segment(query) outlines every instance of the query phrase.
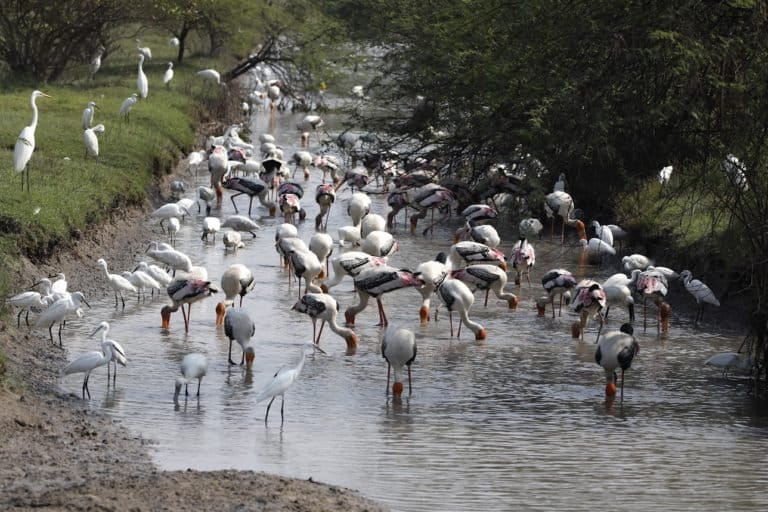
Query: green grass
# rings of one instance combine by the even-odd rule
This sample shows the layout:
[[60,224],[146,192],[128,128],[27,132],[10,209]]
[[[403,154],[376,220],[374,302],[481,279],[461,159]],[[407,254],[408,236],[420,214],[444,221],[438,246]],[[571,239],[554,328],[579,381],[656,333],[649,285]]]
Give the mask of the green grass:
[[[3,112],[0,130],[0,265],[7,270],[22,253],[34,260],[44,258],[57,246],[69,243],[73,236],[95,223],[105,220],[118,208],[141,203],[157,176],[169,171],[177,160],[192,147],[202,102],[222,94],[220,89],[200,83],[194,72],[217,64],[210,59],[189,58],[177,69],[169,91],[162,86],[162,77],[168,63],[175,55],[175,49],[168,46],[166,36],[145,37],[142,44],[152,46],[154,59],[145,63],[144,69],[149,81],[149,96],[132,108],[130,125],[125,125],[119,119],[118,112],[122,101],[136,91],[137,57],[132,40],[121,45],[127,50],[111,55],[104,63],[93,82],[87,80],[87,65],[73,67],[61,83],[4,87],[0,95]],[[20,132],[31,120],[30,95],[34,87],[53,97],[38,99],[39,119],[36,135],[36,146],[30,165],[31,192],[21,192],[21,176],[13,170],[13,147]],[[81,114],[87,102],[93,100],[100,108],[94,117],[94,124],[103,123],[107,131],[99,136],[100,161],[98,165],[92,157],[85,159]],[[3,276],[0,280],[0,296],[7,296],[10,290],[9,278]]]

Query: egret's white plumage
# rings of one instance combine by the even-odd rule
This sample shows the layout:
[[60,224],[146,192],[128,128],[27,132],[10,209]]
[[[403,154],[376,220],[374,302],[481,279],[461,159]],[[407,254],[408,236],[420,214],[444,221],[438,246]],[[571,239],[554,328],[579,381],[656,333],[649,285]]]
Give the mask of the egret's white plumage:
[[55,323],[59,321],[59,338],[60,346],[62,346],[61,334],[62,324],[63,320],[73,316],[82,317],[83,313],[80,305],[83,303],[90,307],[84,296],[81,292],[74,292],[63,297],[57,300],[46,309],[38,318],[34,327],[48,326],[50,339],[53,344],[52,328]]
[[108,269],[107,262],[102,258],[97,260],[97,264],[103,269],[107,278],[109,286],[114,291],[115,297],[115,308],[118,304],[118,293],[124,308],[125,304],[123,293],[129,291],[138,293],[137,289],[129,280],[122,276],[117,274],[109,274]]
[[[26,169],[34,151],[36,142],[35,135],[38,122],[38,109],[36,102],[38,97],[51,97],[35,89],[31,95],[30,102],[33,114],[31,124],[23,128],[15,143],[13,157],[13,161],[15,170],[20,173]],[[27,187],[29,190],[29,172],[27,168]],[[24,181],[22,175],[22,191]]]
[[737,370],[744,371],[749,370],[753,363],[751,358],[743,354],[731,352],[722,352],[714,355],[707,359],[704,364],[707,366],[713,366],[723,370],[722,374],[723,378],[727,378],[727,375],[730,370]]
[[145,58],[144,54],[140,54],[139,57],[138,67],[137,82],[137,87],[138,93],[142,99],[146,98],[148,94],[148,82],[147,77],[143,70],[143,63]]
[[215,82],[220,85],[221,81],[220,73],[213,69],[206,69],[197,72],[196,75],[201,77],[202,79]]
[[680,277],[683,281],[685,287],[694,298],[696,300],[698,308],[695,323],[702,319],[703,315],[703,308],[704,304],[710,304],[719,308],[720,303],[716,296],[708,286],[698,279],[692,279],[692,274],[689,270],[685,270],[680,273]]
[[95,109],[99,108],[94,101],[90,101],[87,105],[83,112],[81,120],[82,120],[82,125],[83,131],[91,127],[93,121]]
[[203,377],[207,374],[208,364],[207,359],[203,354],[197,353],[191,353],[184,357],[180,366],[181,376],[175,381],[174,403],[177,404],[179,403],[178,397],[182,386],[185,386],[185,394],[188,395],[188,383],[194,379],[198,379],[198,387],[196,396],[200,396],[200,385]]
[[112,360],[113,354],[113,350],[111,344],[103,344],[101,351],[93,351],[83,354],[73,361],[68,364],[64,369],[64,374],[67,375],[75,373],[85,373],[82,389],[82,398],[84,399],[87,392],[89,400],[91,397],[88,387],[88,382],[91,372],[98,367],[106,365]]
[[99,158],[99,142],[96,133],[102,133],[106,130],[103,124],[99,124],[91,128],[85,129],[83,135],[84,142],[86,149],[86,154],[89,154],[95,157],[97,162]]
[[270,399],[265,416],[265,423],[267,422],[270,408],[275,398],[280,395],[282,401],[281,406],[281,420],[284,421],[284,395],[298,378],[303,368],[307,352],[311,349],[325,353],[311,341],[308,341],[303,344],[301,357],[298,363],[292,367],[285,366],[279,369],[274,375],[272,379],[259,393],[256,398],[256,404],[265,400]]
[[164,74],[163,79],[163,84],[168,87],[169,82],[173,79],[174,75],[173,64],[172,62],[168,62],[168,67]]
[[134,92],[130,97],[126,98],[122,103],[119,112],[119,116],[124,118],[127,123],[130,118],[130,112],[132,108],[138,101],[138,95]]

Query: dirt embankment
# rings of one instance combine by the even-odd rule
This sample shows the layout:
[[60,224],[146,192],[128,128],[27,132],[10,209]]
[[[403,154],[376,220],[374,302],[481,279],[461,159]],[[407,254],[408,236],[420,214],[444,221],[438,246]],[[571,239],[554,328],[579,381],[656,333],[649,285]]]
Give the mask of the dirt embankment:
[[[143,439],[96,411],[78,397],[60,393],[58,383],[66,358],[65,352],[52,346],[40,331],[29,332],[26,328],[17,329],[14,317],[11,324],[0,322],[0,351],[6,355],[7,376],[0,388],[0,510],[191,510],[298,511],[376,511],[384,509],[349,490],[321,484],[259,473],[229,471],[207,472],[163,472],[153,465],[147,451],[149,440]],[[104,301],[111,296],[102,279],[94,279],[96,258],[103,257],[116,268],[128,268],[146,248],[146,241],[158,236],[149,227],[146,217],[152,206],[148,203],[145,208],[116,214],[111,222],[87,232],[75,247],[57,252],[45,263],[36,266],[25,260],[16,276],[17,290],[25,288],[35,279],[61,272],[66,274],[71,290],[83,290],[87,298]]]

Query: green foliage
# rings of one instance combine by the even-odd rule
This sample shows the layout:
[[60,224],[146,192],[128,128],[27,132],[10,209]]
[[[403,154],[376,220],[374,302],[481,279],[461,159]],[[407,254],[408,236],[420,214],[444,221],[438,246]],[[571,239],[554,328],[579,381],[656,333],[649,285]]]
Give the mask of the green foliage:
[[[133,106],[130,124],[126,125],[119,120],[118,113],[122,101],[135,91],[136,60],[132,53],[125,56],[116,55],[97,75],[93,84],[84,78],[70,83],[39,87],[54,98],[40,98],[37,103],[40,111],[35,151],[31,160],[31,192],[20,192],[20,176],[12,168],[13,146],[20,131],[31,119],[30,88],[9,89],[0,95],[4,110],[4,118],[0,128],[0,170],[5,177],[0,183],[0,263],[5,268],[13,264],[14,255],[24,254],[36,260],[48,255],[53,248],[77,238],[87,227],[108,217],[115,209],[143,203],[148,189],[157,174],[167,172],[194,141],[195,117],[198,98],[216,93],[201,83],[194,74],[197,70],[210,65],[210,61],[190,60],[188,64],[178,67],[170,89],[162,87],[162,77],[168,57],[175,50],[167,45],[153,48],[155,57],[145,69],[150,84],[149,97]],[[89,100],[96,101],[99,107],[93,123],[104,123],[107,131],[99,136],[100,164],[90,157],[85,160],[81,114]],[[9,283],[0,281],[0,296],[7,296]],[[81,70],[81,76],[87,75],[85,66]]]

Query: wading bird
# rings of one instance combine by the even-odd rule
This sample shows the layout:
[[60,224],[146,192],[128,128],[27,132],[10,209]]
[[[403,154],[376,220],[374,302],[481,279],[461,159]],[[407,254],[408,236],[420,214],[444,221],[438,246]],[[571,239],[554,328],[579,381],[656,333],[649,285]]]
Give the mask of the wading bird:
[[82,114],[82,126],[83,130],[86,130],[92,126],[94,115],[94,111],[99,108],[94,101],[90,101],[87,105]]
[[216,326],[222,325],[227,307],[234,306],[235,299],[238,295],[240,298],[239,306],[242,307],[243,299],[254,287],[255,283],[252,272],[244,265],[240,264],[233,264],[222,274],[221,281],[221,286],[225,296],[224,300],[216,305]]
[[206,217],[203,221],[203,230],[201,238],[202,241],[208,241],[208,236],[211,235],[213,236],[213,241],[215,244],[215,239],[216,233],[220,230],[221,224],[219,218],[213,217]]
[[326,353],[311,341],[307,341],[302,346],[302,354],[298,364],[292,367],[283,367],[276,372],[271,381],[256,397],[256,404],[268,399],[271,399],[267,407],[265,417],[265,424],[267,423],[270,409],[276,397],[281,396],[281,425],[284,421],[284,394],[298,378],[303,368],[308,350],[315,350],[324,354]]
[[163,79],[163,83],[168,89],[170,81],[173,79],[174,75],[173,64],[172,62],[168,62],[168,67],[164,74]]
[[[319,184],[316,189],[315,198],[320,210],[315,219],[315,229],[320,230],[322,226],[324,230],[327,229],[327,225],[330,209],[335,201],[336,196],[334,187],[330,184]],[[323,227],[323,217],[325,217],[325,224]]]
[[194,379],[198,379],[198,386],[196,396],[200,396],[200,387],[202,379],[207,373],[208,365],[206,357],[202,354],[198,353],[191,353],[184,357],[180,366],[181,376],[175,381],[174,404],[180,404],[178,399],[182,386],[185,386],[185,395],[188,395],[188,383]]
[[239,212],[235,202],[235,198],[241,195],[247,195],[249,198],[249,206],[248,215],[251,215],[253,198],[257,197],[260,203],[269,210],[269,216],[274,216],[276,212],[276,207],[275,203],[267,199],[268,189],[267,184],[259,178],[251,177],[233,177],[223,183],[223,187],[237,192],[230,197],[236,212]]
[[403,389],[402,378],[403,366],[407,367],[408,371],[409,389],[409,395],[412,394],[412,388],[411,367],[417,355],[417,347],[414,333],[408,329],[392,326],[386,329],[381,345],[381,352],[388,365],[386,390],[389,391],[390,373],[394,367],[394,382],[392,388],[393,397],[401,397]]
[[485,297],[484,306],[487,306],[488,297],[491,289],[498,299],[508,302],[509,309],[515,310],[520,300],[514,294],[503,291],[508,279],[506,272],[497,266],[488,264],[476,264],[460,269],[451,271],[450,276],[454,279],[460,280],[472,288],[478,289],[485,292]]
[[103,269],[107,278],[109,286],[113,290],[115,298],[115,307],[118,307],[118,294],[124,309],[125,303],[123,295],[123,292],[133,292],[138,294],[138,290],[129,280],[122,276],[117,274],[109,274],[108,269],[107,262],[102,258],[97,260],[97,264]]
[[206,69],[197,72],[196,75],[207,81],[215,82],[216,84],[220,84],[221,80],[220,73],[213,69]]
[[[313,339],[315,344],[319,345],[320,339],[324,325],[327,323],[332,331],[346,341],[348,351],[354,351],[357,346],[358,339],[355,333],[351,329],[340,326],[337,322],[337,317],[339,309],[338,303],[334,298],[327,294],[319,293],[308,293],[304,295],[293,305],[292,310],[306,314],[311,318],[313,326]],[[317,333],[316,322],[319,318],[322,322],[319,331]]]
[[372,267],[353,279],[359,298],[358,304],[348,307],[344,314],[347,325],[354,325],[356,315],[365,309],[370,297],[374,297],[377,302],[380,320],[379,325],[384,326],[388,324],[381,298],[383,294],[407,287],[419,287],[424,285],[423,279],[406,269],[399,270],[388,266]]
[[108,374],[107,382],[109,386],[110,374],[110,363],[114,363],[114,371],[112,375],[112,379],[113,385],[116,381],[117,365],[119,364],[125,367],[127,364],[127,360],[125,351],[119,343],[111,339],[107,339],[107,336],[110,329],[110,323],[106,322],[101,322],[97,329],[90,334],[89,339],[101,331],[101,341],[102,353],[107,354],[107,346],[111,351],[111,359],[107,362]]
[[[11,306],[19,308],[19,312],[17,316],[17,327],[20,327],[20,318],[22,314],[26,312],[25,319],[26,325],[29,326],[28,317],[29,311],[37,309],[41,310],[48,306],[48,303],[44,300],[44,296],[40,293],[35,291],[26,291],[12,297],[7,300],[7,301]],[[45,281],[48,281],[48,291],[50,291],[50,281],[46,279]]]
[[533,246],[529,243],[525,237],[521,237],[517,243],[513,246],[510,258],[513,267],[516,271],[515,284],[520,286],[523,274],[527,277],[529,286],[532,286],[530,278],[530,272],[535,264],[535,251]]
[[459,327],[457,333],[457,339],[460,335],[461,327],[462,323],[467,325],[474,334],[476,340],[483,340],[487,338],[487,333],[484,327],[480,324],[471,320],[468,314],[474,302],[474,296],[468,286],[463,282],[457,279],[453,279],[445,278],[442,282],[438,284],[436,292],[440,297],[449,312],[450,333],[453,338],[453,333],[452,312],[458,312],[460,316]]
[[37,327],[48,325],[50,339],[51,343],[54,343],[52,335],[52,328],[55,323],[59,321],[58,339],[59,337],[59,346],[62,347],[61,333],[64,319],[73,316],[82,317],[83,313],[80,307],[83,302],[90,308],[90,306],[81,292],[74,292],[63,297],[57,300],[46,309],[39,317],[35,325]]
[[99,46],[96,53],[92,59],[89,64],[89,75],[91,80],[93,80],[96,74],[101,66],[101,61],[103,53],[106,49],[102,46]]
[[255,332],[255,324],[249,316],[244,310],[237,310],[230,308],[226,313],[224,317],[224,331],[229,340],[228,359],[228,363],[232,365],[237,364],[231,359],[232,340],[234,339],[240,345],[242,350],[241,365],[245,362],[247,370],[251,370],[255,356],[255,350],[251,342]]
[[749,370],[753,363],[752,358],[739,353],[729,352],[722,352],[714,355],[707,359],[704,366],[711,366],[722,369],[722,375],[724,379],[727,379],[727,374],[731,369],[744,371]]
[[[161,310],[162,328],[169,329],[171,314],[181,308],[185,324],[185,332],[189,333],[189,326],[191,314],[191,304],[201,300],[218,291],[210,286],[211,282],[192,278],[177,278],[168,285],[167,291],[172,301],[172,306],[165,305]],[[186,303],[187,311],[183,310]]]
[[570,303],[570,290],[578,284],[570,271],[563,269],[552,269],[545,274],[542,279],[542,284],[548,296],[543,302],[542,299],[537,300],[537,306],[540,317],[545,314],[546,302],[552,304],[552,317],[555,318],[555,311],[554,300],[555,296],[560,296],[560,303],[558,315],[561,315],[563,298],[566,298],[566,304]]
[[185,254],[179,251],[174,250],[170,245],[162,249],[157,241],[152,241],[145,253],[152,258],[166,265],[173,270],[174,275],[177,270],[185,272],[190,272],[192,269],[192,264],[190,258]]
[[[419,310],[420,324],[424,325],[429,321],[430,313],[431,297],[436,288],[445,278],[447,273],[446,264],[446,254],[440,251],[433,260],[427,261],[420,264],[417,268],[414,274],[420,277],[425,283],[422,287],[417,288],[422,297],[422,302]],[[435,315],[438,315],[436,309]]]
[[130,97],[126,98],[121,105],[119,112],[119,116],[123,118],[127,124],[130,120],[130,112],[132,108],[138,101],[138,95],[134,92]]
[[241,215],[233,215],[226,218],[220,227],[227,227],[240,232],[249,232],[255,239],[257,231],[261,229],[257,223],[249,218]]
[[112,360],[113,354],[113,350],[111,344],[104,344],[101,351],[93,351],[83,354],[67,365],[64,369],[64,374],[67,375],[75,373],[85,373],[82,388],[82,398],[85,399],[86,392],[90,400],[91,396],[88,387],[88,383],[91,372],[98,367],[106,365]]
[[685,270],[680,273],[680,276],[683,281],[685,287],[697,302],[697,310],[694,325],[698,325],[698,322],[703,319],[704,308],[704,304],[710,304],[719,308],[720,303],[710,288],[700,280],[696,279],[692,279],[692,274],[689,270]]
[[14,147],[13,160],[15,171],[21,173],[22,192],[24,189],[24,172],[26,168],[26,175],[27,189],[29,192],[29,172],[28,165],[35,149],[35,134],[38,122],[38,108],[36,104],[37,97],[51,97],[35,89],[30,98],[33,115],[31,124],[23,128],[17,139]]
[[604,368],[606,379],[605,395],[611,397],[616,395],[616,382],[617,380],[616,369],[620,367],[622,371],[621,390],[620,400],[623,401],[624,378],[625,371],[630,368],[633,359],[639,351],[639,345],[633,335],[633,329],[631,324],[623,324],[619,331],[609,332],[598,344],[595,355],[595,361]]

